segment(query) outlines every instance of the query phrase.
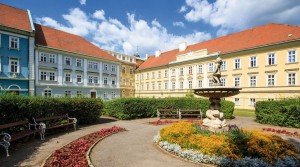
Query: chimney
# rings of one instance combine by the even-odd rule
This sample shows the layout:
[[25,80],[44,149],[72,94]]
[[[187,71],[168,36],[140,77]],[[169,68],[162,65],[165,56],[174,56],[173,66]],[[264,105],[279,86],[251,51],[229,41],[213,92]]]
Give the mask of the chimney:
[[179,45],[179,51],[182,52],[180,51],[185,51],[187,47],[187,43],[185,42],[181,43]]
[[161,53],[160,49],[159,51],[158,49],[155,53],[155,57],[159,57]]
[[149,54],[144,55],[146,56],[146,60],[147,60],[149,56],[147,55]]

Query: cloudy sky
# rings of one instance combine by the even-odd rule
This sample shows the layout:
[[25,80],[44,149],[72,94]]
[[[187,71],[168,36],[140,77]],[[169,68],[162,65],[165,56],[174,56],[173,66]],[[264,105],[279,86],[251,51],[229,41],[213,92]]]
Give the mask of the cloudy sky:
[[300,25],[300,0],[25,0],[0,0],[0,2],[9,5],[23,9],[30,9],[34,22],[79,35],[87,39],[101,48],[115,51],[131,55],[138,51],[141,57],[145,57],[145,53],[151,55],[157,50],[165,51],[177,48],[179,43],[186,42],[190,44],[196,43],[240,31],[250,28],[270,23],[276,23]]

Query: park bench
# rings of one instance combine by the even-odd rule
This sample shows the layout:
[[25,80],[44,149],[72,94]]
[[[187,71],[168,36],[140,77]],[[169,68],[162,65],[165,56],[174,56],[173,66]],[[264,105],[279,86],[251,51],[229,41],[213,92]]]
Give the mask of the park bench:
[[159,118],[166,117],[164,118],[169,117],[177,118],[178,116],[178,110],[176,109],[157,109],[157,117]]
[[0,125],[0,130],[2,131],[0,134],[0,145],[5,149],[7,157],[9,156],[9,152],[8,150],[11,142],[14,141],[27,137],[31,135],[35,135],[35,133],[39,133],[41,137],[41,140],[43,140],[43,134],[45,130],[44,124],[41,123],[39,124],[34,125],[29,123],[29,122],[26,118],[26,120],[16,122],[5,124]]
[[70,125],[73,125],[74,129],[76,130],[77,119],[75,118],[71,118],[66,114],[67,115],[56,116],[41,118],[32,118],[32,120],[33,124],[37,125],[42,122],[45,124],[45,129],[48,130],[57,128],[66,127],[67,130]]
[[196,117],[201,119],[202,121],[202,114],[201,110],[181,110],[180,108],[179,113],[179,119],[182,119],[182,117]]

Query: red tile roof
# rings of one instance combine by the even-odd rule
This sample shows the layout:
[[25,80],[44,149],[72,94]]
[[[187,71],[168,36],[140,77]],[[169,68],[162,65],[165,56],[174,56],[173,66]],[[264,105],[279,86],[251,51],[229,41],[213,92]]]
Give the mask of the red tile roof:
[[83,38],[79,36],[62,31],[37,24],[34,24],[36,30],[35,41],[37,45],[40,45],[61,50],[73,52],[90,56],[98,57],[104,59],[110,60],[119,62],[118,61],[118,60],[110,54],[104,51],[90,42]]
[[[243,50],[266,45],[295,40],[296,39],[300,39],[300,26],[289,25],[281,24],[276,24],[272,23],[270,24],[264,25],[236,33],[221,37],[188,46],[185,51],[179,52],[178,49],[173,50],[162,53],[159,57],[151,56],[142,64],[139,67],[140,70],[169,64],[171,62],[176,60],[176,56],[182,54],[203,49],[207,49],[209,53],[220,51],[222,55],[223,54],[236,51]],[[292,36],[287,36],[292,33]]]
[[5,26],[19,29],[27,31],[32,32],[31,24],[30,21],[29,16],[26,10],[24,10],[20,9],[5,5],[0,3],[0,25],[4,25]]

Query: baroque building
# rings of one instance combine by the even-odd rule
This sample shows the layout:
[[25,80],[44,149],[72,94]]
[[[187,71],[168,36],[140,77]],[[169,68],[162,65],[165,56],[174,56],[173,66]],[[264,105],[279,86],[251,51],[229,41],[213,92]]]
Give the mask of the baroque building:
[[136,83],[136,97],[180,97],[185,96],[197,88],[212,86],[212,74],[214,70],[214,61],[218,54],[223,60],[222,69],[222,79],[221,77],[222,86],[231,87],[242,87],[241,94],[226,99],[234,102],[237,108],[253,108],[256,102],[262,100],[273,100],[291,97],[298,97],[300,94],[299,67],[299,58],[298,54],[300,47],[300,26],[277,24],[268,24],[236,33],[214,39],[191,45],[184,43],[180,44],[178,49],[165,52],[156,51],[154,55],[147,57],[145,62],[139,66],[135,73]]
[[16,94],[25,95],[34,95],[35,88],[34,85],[34,41],[35,29],[32,22],[31,15],[29,10],[24,10],[5,5],[0,3],[0,91],[5,93],[12,92]]
[[37,24],[34,24],[36,31],[36,43],[35,54],[36,74],[35,78],[36,90],[36,95],[47,96],[62,96],[71,97],[82,96],[94,98],[101,98],[104,100],[111,100],[120,96],[119,78],[120,63],[116,58],[79,36]]

